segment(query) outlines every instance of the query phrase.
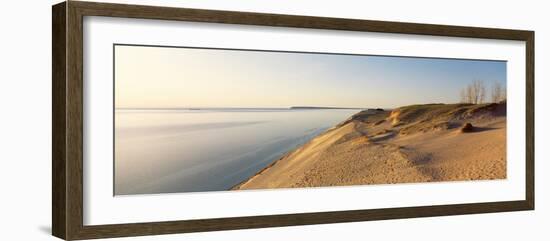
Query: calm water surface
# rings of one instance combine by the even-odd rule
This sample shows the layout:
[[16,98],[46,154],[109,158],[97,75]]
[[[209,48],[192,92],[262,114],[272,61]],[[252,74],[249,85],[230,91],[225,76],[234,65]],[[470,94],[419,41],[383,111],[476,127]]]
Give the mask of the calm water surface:
[[141,194],[227,190],[253,175],[287,152],[308,141],[317,135],[351,116],[360,110],[315,109],[309,110],[274,109],[213,109],[185,110],[115,110],[115,194]]

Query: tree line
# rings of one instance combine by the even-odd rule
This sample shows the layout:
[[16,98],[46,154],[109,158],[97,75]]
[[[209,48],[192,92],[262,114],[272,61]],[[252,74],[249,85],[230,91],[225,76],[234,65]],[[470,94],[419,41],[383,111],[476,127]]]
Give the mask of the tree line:
[[[478,104],[486,103],[487,93],[487,89],[484,81],[480,80],[474,80],[469,84],[462,89],[460,93],[461,103],[465,103]],[[492,86],[491,91],[490,102],[496,103],[501,102],[506,100],[506,87],[499,82],[494,82]]]

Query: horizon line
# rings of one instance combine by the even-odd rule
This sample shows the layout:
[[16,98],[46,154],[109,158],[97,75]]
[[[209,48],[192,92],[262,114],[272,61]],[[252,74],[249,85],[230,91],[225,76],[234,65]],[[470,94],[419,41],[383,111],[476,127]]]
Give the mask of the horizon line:
[[[385,109],[393,109],[405,106],[412,105],[417,105],[440,104],[460,104],[460,102],[445,103],[443,102],[429,102],[427,103],[417,103],[405,105],[389,107],[348,107],[326,106],[316,106],[300,105],[281,107],[240,107],[230,106],[224,107],[220,106],[208,107],[180,107],[182,106],[176,107],[114,107],[114,109],[152,109],[150,110],[159,109],[217,109],[281,109],[304,108],[316,108],[323,109],[321,108],[330,109],[378,109],[376,108]],[[484,103],[490,103],[489,101]]]

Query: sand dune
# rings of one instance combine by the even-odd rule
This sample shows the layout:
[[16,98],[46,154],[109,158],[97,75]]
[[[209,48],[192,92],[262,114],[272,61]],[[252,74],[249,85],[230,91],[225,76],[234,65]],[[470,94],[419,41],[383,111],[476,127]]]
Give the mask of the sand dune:
[[378,109],[362,111],[298,148],[288,153],[252,177],[232,189],[254,189],[353,185],[466,180],[506,179],[506,103],[477,105],[465,104],[436,104],[407,106],[388,111]]

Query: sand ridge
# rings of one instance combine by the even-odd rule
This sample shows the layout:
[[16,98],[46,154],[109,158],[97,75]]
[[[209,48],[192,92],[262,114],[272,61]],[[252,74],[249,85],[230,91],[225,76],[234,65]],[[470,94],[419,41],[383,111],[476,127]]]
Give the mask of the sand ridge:
[[[435,104],[400,107],[391,111],[370,109],[360,112],[318,136],[302,146],[288,153],[252,177],[232,189],[254,189],[333,186],[369,184],[381,184],[444,181],[506,179],[506,103],[474,105],[468,104]],[[468,133],[460,128],[470,122],[474,127]]]

